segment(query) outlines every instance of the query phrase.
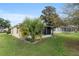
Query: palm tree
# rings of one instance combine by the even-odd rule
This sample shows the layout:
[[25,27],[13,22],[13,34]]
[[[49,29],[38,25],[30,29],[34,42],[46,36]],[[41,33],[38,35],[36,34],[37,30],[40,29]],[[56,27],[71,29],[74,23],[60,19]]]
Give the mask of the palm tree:
[[23,23],[22,23],[20,27],[21,27],[20,30],[21,28],[21,32],[23,36],[29,36],[29,34],[32,38],[31,42],[32,41],[35,41],[37,35],[39,35],[41,38],[42,33],[41,32],[44,26],[40,19],[39,18],[37,19],[30,19],[26,18]]

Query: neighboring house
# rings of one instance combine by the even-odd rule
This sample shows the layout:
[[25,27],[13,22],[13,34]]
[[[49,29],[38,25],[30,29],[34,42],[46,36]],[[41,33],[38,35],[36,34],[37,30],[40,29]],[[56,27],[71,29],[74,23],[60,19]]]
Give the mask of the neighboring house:
[[73,25],[69,25],[67,26],[62,26],[58,28],[57,27],[54,31],[54,33],[66,32],[72,32],[76,31],[78,27]]
[[0,32],[4,32],[4,27],[0,26]]
[[3,28],[5,27],[0,26],[0,32],[7,32],[8,30],[8,28]]
[[76,31],[78,27],[73,25],[70,25],[66,26],[62,26],[61,28],[63,32],[72,32]]

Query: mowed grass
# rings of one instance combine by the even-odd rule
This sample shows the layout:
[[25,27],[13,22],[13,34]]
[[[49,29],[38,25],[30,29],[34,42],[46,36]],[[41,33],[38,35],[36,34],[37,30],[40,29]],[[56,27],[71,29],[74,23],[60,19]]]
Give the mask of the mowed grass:
[[64,49],[65,55],[75,56],[79,56],[79,32],[75,33],[76,32],[66,32],[62,33],[55,34],[57,35],[55,36],[59,36],[63,38],[64,40]]
[[57,35],[69,38],[74,38],[74,40],[77,39],[79,40],[79,31],[78,33],[72,32],[64,32],[62,33],[57,33]]
[[[0,36],[0,55],[2,55],[9,56],[7,55],[16,56],[24,56],[22,55],[27,56],[46,56],[59,55],[63,55],[63,48],[64,50],[63,45],[63,41],[60,39],[60,37],[55,38],[51,39],[53,38],[48,38],[44,40],[43,40],[37,44],[28,44],[21,40],[11,36],[12,35],[8,35],[4,33],[1,33]],[[56,40],[54,39],[59,39],[58,38],[61,40]]]
[[0,55],[5,56],[55,56],[70,55],[79,55],[79,35],[78,37],[79,33],[62,33],[56,34],[52,37],[51,38],[47,38],[41,41],[37,44],[28,44],[21,40],[14,37],[10,35],[8,35],[4,33],[0,33]]

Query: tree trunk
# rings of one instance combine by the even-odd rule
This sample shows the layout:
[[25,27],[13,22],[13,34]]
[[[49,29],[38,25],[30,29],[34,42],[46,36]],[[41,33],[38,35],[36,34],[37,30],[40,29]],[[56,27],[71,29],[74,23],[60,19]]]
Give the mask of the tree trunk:
[[35,35],[32,35],[32,42],[36,41],[35,40]]
[[51,33],[53,36],[54,32],[53,34],[54,30],[52,27],[51,31],[52,29],[52,33]]

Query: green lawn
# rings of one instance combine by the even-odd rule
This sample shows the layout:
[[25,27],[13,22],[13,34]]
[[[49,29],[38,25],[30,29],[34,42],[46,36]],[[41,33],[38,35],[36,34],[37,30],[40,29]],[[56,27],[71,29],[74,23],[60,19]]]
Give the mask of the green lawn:
[[[6,34],[0,34],[0,55],[63,55],[63,47],[62,43],[59,43],[62,42],[62,40],[56,40],[55,40],[51,38],[44,40],[43,41],[39,43],[34,45],[32,44],[27,44],[22,41],[11,36]],[[57,43],[58,44],[55,43],[56,41]],[[59,42],[57,41],[61,41]],[[56,38],[55,37],[55,39],[56,39]]]
[[31,56],[38,56],[36,55],[41,56],[47,56],[62,55],[79,55],[79,36],[78,38],[79,33],[62,33],[54,35],[54,37],[50,38],[48,38],[42,41],[37,44],[28,44],[21,40],[14,37],[10,35],[8,35],[4,33],[0,33],[0,55],[7,55],[5,56],[9,55],[13,56],[11,55],[16,56],[24,56],[22,55],[26,56],[30,55]]
[[58,36],[59,36],[63,38],[64,42],[64,50],[65,54],[64,52],[65,55],[75,56],[79,56],[79,32],[77,33],[60,33],[55,35]]

